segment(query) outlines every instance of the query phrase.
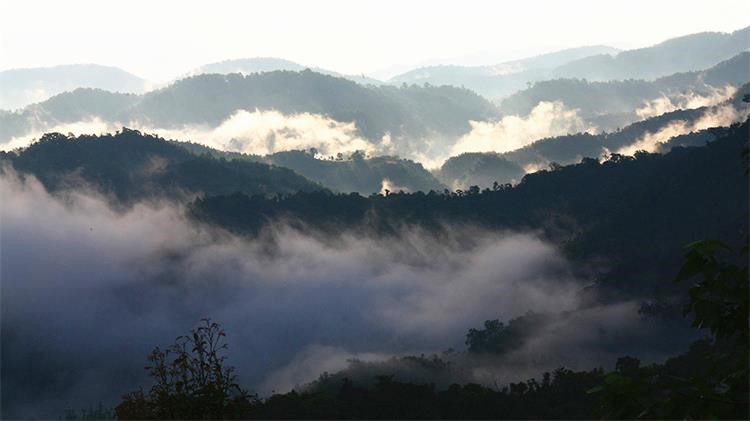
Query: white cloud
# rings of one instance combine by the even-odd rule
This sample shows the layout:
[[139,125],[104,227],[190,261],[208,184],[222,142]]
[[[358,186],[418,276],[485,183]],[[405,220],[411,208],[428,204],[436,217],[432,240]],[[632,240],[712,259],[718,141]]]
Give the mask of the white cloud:
[[739,110],[731,105],[708,108],[698,119],[692,121],[680,120],[674,121],[654,132],[647,132],[631,144],[617,150],[617,154],[632,155],[638,151],[654,152],[658,149],[659,145],[666,142],[673,137],[714,127],[727,126],[747,118],[750,113],[750,108],[746,108]]
[[471,121],[472,131],[461,137],[451,149],[450,155],[453,156],[468,152],[506,152],[521,148],[539,139],[566,134],[595,130],[595,128],[581,118],[575,110],[567,109],[562,102],[542,102],[537,104],[527,116],[507,116],[496,122],[483,122]]
[[36,122],[33,129],[28,133],[21,136],[14,137],[4,143],[0,143],[0,150],[7,151],[25,147],[37,140],[45,133],[56,132],[67,134],[71,133],[75,135],[86,134],[102,134],[116,131],[123,126],[118,123],[113,123],[107,122],[99,118],[92,118],[70,123],[62,123],[50,125],[44,124],[40,122]]
[[40,121],[35,123],[35,129],[22,136],[15,137],[0,146],[0,150],[10,150],[27,146],[44,134],[50,132],[72,133],[76,135],[87,134],[101,134],[118,130],[123,126],[158,135],[165,138],[198,143],[224,151],[261,155],[271,154],[280,151],[317,149],[319,154],[328,157],[341,153],[347,156],[353,152],[359,150],[371,153],[377,151],[383,153],[390,152],[393,146],[389,135],[384,136],[383,141],[375,145],[359,135],[354,122],[340,122],[318,114],[305,113],[286,115],[276,111],[256,111],[238,110],[217,127],[189,125],[176,129],[168,129],[156,127],[136,121],[126,122],[106,122],[99,118],[85,119],[74,123],[46,124]]
[[729,99],[736,93],[737,89],[730,85],[728,85],[723,88],[712,88],[712,92],[705,95],[698,94],[694,92],[676,95],[669,97],[665,95],[655,99],[644,102],[643,106],[635,111],[636,115],[641,119],[645,119],[680,109],[691,109],[717,105]]
[[163,137],[196,142],[221,150],[261,155],[270,154],[281,151],[316,148],[320,154],[327,156],[334,155],[338,153],[349,154],[357,150],[370,152],[376,149],[374,145],[360,136],[354,123],[343,123],[318,114],[305,113],[286,115],[276,111],[256,111],[238,110],[216,128],[189,126],[174,130],[134,125],[142,131],[157,133]]

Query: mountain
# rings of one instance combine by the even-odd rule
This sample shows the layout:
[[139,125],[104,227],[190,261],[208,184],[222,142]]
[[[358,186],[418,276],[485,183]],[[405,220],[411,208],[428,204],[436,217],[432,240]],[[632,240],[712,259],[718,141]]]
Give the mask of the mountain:
[[467,66],[441,65],[418,68],[396,76],[387,81],[392,84],[421,84],[462,86],[471,89],[487,98],[499,99],[527,86],[528,83],[546,78],[551,70],[570,61],[593,55],[604,54],[613,54],[620,51],[614,48],[605,46],[590,46],[563,50],[519,60],[510,61],[490,66]]
[[750,26],[730,33],[712,32],[699,33],[671,39],[650,47],[624,51],[614,55],[603,54],[582,58],[560,66],[554,70],[553,76],[565,78],[583,78],[596,81],[631,79],[653,79],[680,72],[689,72],[707,68],[713,65],[750,49]]
[[337,77],[345,78],[357,83],[377,85],[384,84],[381,81],[364,75],[346,75],[333,71],[317,67],[306,66],[298,63],[283,59],[270,57],[258,57],[254,58],[235,59],[206,64],[192,71],[190,75],[209,74],[213,73],[222,74],[238,73],[247,74],[267,72],[283,70],[292,71],[301,71],[308,68],[319,73]]
[[142,93],[146,91],[149,84],[146,80],[115,67],[92,64],[73,64],[48,67],[13,69],[0,72],[0,83],[3,93],[0,97],[0,109],[9,110],[21,108],[33,103],[40,102],[60,93],[83,87],[96,88],[114,92],[131,93]]
[[468,90],[452,87],[421,87],[363,86],[347,80],[305,70],[300,72],[278,71],[248,75],[232,74],[225,75],[207,74],[183,79],[166,88],[144,94],[139,103],[122,114],[125,121],[145,121],[156,127],[180,127],[187,124],[202,124],[215,127],[239,109],[276,110],[286,114],[303,113],[322,114],[340,122],[355,122],[358,132],[373,142],[379,142],[387,133],[395,137],[406,136],[417,138],[433,134],[455,136],[470,131],[469,120],[483,120],[497,115],[496,108],[485,99]]
[[533,86],[518,92],[504,99],[500,106],[502,113],[510,115],[526,115],[541,101],[560,101],[568,108],[577,109],[580,116],[603,129],[610,129],[641,119],[652,101],[657,105],[661,102],[674,108],[688,108],[691,101],[698,102],[702,101],[709,102],[723,95],[727,86],[737,86],[750,81],[750,52],[743,52],[705,70],[674,74],[651,81],[643,80],[630,80],[599,82],[593,82],[581,79],[556,79],[536,82]]
[[387,133],[398,134],[423,135],[433,130],[440,133],[457,134],[469,130],[468,120],[488,117],[496,114],[494,106],[479,96],[463,89],[450,87],[365,87],[344,79],[306,70],[301,72],[279,71],[242,76],[238,74],[220,75],[201,75],[181,80],[166,88],[148,93],[126,114],[130,119],[147,120],[163,127],[172,127],[187,124],[200,124],[217,125],[238,109],[270,109],[289,114],[305,112],[323,114],[342,122],[354,121],[362,134],[372,140],[378,140]]
[[82,136],[71,138],[59,133],[45,134],[39,141],[20,151],[7,153],[2,151],[1,160],[9,162],[16,171],[37,177],[48,190],[53,192],[70,188],[93,187],[99,192],[125,204],[148,198],[170,197],[175,198],[200,194],[226,194],[239,191],[248,194],[272,194],[319,190],[321,186],[287,169],[250,161],[217,159],[206,155],[198,156],[163,139],[124,128],[120,132],[99,136]]
[[[494,105],[469,90],[452,87],[421,87],[365,86],[343,79],[305,70],[300,72],[278,71],[246,75],[236,74],[204,74],[180,80],[164,88],[138,96],[127,97],[117,94],[87,90],[77,90],[13,113],[0,113],[0,144],[35,129],[51,128],[56,124],[76,122],[81,115],[121,124],[139,124],[154,128],[181,128],[188,125],[218,126],[238,110],[275,110],[286,114],[305,113],[321,114],[340,122],[354,122],[359,133],[376,144],[386,135],[416,139],[431,136],[436,138],[461,135],[472,129],[468,120],[485,120],[498,115]],[[120,106],[108,108],[104,103]]]

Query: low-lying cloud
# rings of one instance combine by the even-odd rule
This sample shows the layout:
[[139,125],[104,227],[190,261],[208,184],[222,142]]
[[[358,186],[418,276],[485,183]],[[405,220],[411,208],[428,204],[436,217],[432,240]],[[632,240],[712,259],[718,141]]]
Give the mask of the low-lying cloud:
[[41,137],[46,133],[57,132],[66,134],[71,133],[75,135],[87,134],[96,135],[115,132],[120,129],[123,125],[116,123],[111,123],[98,118],[91,118],[75,122],[54,124],[51,125],[40,122],[35,122],[32,129],[27,133],[23,135],[14,137],[0,144],[0,150],[5,151],[9,151],[26,147]]
[[485,122],[471,121],[472,130],[457,141],[450,151],[451,156],[469,152],[494,152],[503,153],[521,148],[539,139],[573,133],[592,131],[596,129],[588,123],[578,114],[577,110],[566,108],[562,101],[550,102],[542,101],[537,104],[527,116],[507,116],[496,122]]
[[711,91],[705,94],[693,92],[667,96],[666,95],[644,102],[643,106],[634,111],[640,119],[645,119],[681,109],[692,109],[717,105],[729,100],[736,92],[738,88],[728,85],[723,88],[711,88]]
[[323,236],[302,233],[284,226],[273,227],[255,240],[242,239],[197,225],[186,219],[177,205],[137,205],[125,213],[114,211],[99,197],[73,192],[52,198],[33,177],[21,182],[10,172],[0,178],[2,200],[2,386],[4,415],[29,414],[56,416],[61,412],[33,412],[94,404],[101,400],[107,404],[144,381],[142,369],[145,355],[154,345],[168,345],[175,336],[188,330],[199,318],[209,316],[225,325],[231,344],[231,361],[238,366],[243,383],[266,392],[290,383],[313,380],[307,378],[291,379],[290,373],[314,373],[319,367],[278,372],[312,346],[334,347],[352,355],[390,355],[461,346],[465,330],[489,318],[511,318],[535,307],[558,311],[576,307],[577,284],[568,274],[567,265],[552,246],[530,234],[492,234],[461,227],[442,237],[407,228],[397,237],[361,237],[351,233]]
[[308,150],[314,147],[320,156],[326,157],[335,156],[340,153],[347,156],[356,151],[387,153],[391,151],[393,146],[389,136],[385,136],[380,143],[371,142],[360,135],[354,122],[340,122],[319,114],[305,113],[285,115],[277,111],[238,110],[216,127],[197,125],[188,125],[177,129],[156,127],[136,121],[124,122],[108,122],[98,118],[87,119],[72,123],[49,124],[35,123],[35,128],[25,135],[15,137],[0,145],[0,150],[10,150],[27,146],[44,134],[50,132],[71,133],[75,135],[112,133],[124,126],[144,132],[156,134],[165,138],[198,143],[223,151],[260,155],[265,155],[287,150]]
[[15,137],[0,145],[0,150],[10,150],[27,146],[44,134],[50,132],[71,133],[75,135],[112,133],[124,126],[170,139],[193,142],[224,151],[260,155],[266,155],[282,151],[315,149],[319,157],[334,157],[340,154],[347,156],[356,151],[362,151],[370,155],[386,155],[395,154],[422,162],[427,168],[438,168],[448,157],[467,152],[504,152],[520,148],[542,138],[596,129],[578,115],[577,111],[568,109],[560,102],[541,102],[526,116],[507,116],[496,122],[471,121],[471,131],[458,139],[453,138],[447,139],[437,134],[420,139],[393,139],[389,133],[376,142],[367,139],[360,134],[354,122],[340,122],[319,114],[303,113],[286,115],[276,111],[238,110],[216,127],[201,125],[188,125],[178,128],[161,128],[137,121],[123,122],[109,122],[96,118],[87,119],[72,123],[53,124],[37,121],[29,133]]
[[750,108],[737,109],[730,104],[708,108],[700,117],[692,121],[682,120],[678,120],[671,122],[665,126],[654,132],[647,132],[636,140],[631,144],[617,150],[616,153],[627,155],[632,155],[638,151],[654,152],[659,150],[659,146],[674,137],[687,134],[714,127],[727,126],[745,119],[750,115]]
[[158,133],[162,136],[182,140],[188,140],[225,151],[262,155],[291,150],[307,150],[314,148],[323,156],[334,156],[340,153],[347,155],[358,150],[369,152],[375,151],[376,146],[359,135],[354,122],[340,122],[318,114],[305,113],[285,115],[277,111],[256,111],[238,110],[216,128],[193,126],[187,126],[178,130],[142,127],[143,131]]
[[[337,234],[305,233],[282,224],[270,227],[255,239],[241,238],[188,220],[180,206],[172,204],[138,204],[126,211],[112,210],[100,196],[70,191],[52,197],[32,176],[21,180],[9,169],[0,177],[2,270],[2,415],[58,417],[65,408],[80,408],[100,401],[112,406],[123,393],[145,384],[144,358],[155,345],[165,346],[207,315],[223,324],[228,334],[230,363],[237,366],[241,382],[259,393],[282,392],[315,379],[320,373],[344,368],[350,358],[374,361],[405,354],[439,352],[448,348],[462,349],[466,331],[488,319],[508,320],[530,311],[573,314],[582,306],[578,295],[583,283],[571,277],[568,264],[555,247],[532,234],[487,231],[465,226],[454,226],[437,235],[406,226],[398,235],[385,237],[345,231]],[[633,306],[627,311],[610,312],[606,306],[589,318],[571,319],[541,336],[525,351],[532,359],[516,353],[504,364],[472,365],[474,380],[514,381],[513,375],[532,374],[574,362],[583,365],[604,364],[611,354],[591,348],[591,334],[602,329],[617,332],[639,323]],[[580,361],[582,347],[588,347],[586,364]]]

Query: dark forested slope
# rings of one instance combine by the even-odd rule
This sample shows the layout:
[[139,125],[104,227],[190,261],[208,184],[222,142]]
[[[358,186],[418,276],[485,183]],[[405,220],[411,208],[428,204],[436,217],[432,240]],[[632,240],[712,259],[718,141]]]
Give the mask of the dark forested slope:
[[2,154],[2,160],[9,162],[17,172],[34,175],[52,192],[72,187],[89,186],[106,195],[111,195],[119,201],[128,202],[144,198],[175,197],[185,194],[226,194],[234,192],[243,192],[249,194],[269,194],[316,190],[323,187],[287,169],[249,161],[217,159],[207,155],[197,156],[163,139],[132,130],[124,129],[118,133],[99,136],[80,136],[74,139],[58,133],[45,134],[40,141],[20,151]]

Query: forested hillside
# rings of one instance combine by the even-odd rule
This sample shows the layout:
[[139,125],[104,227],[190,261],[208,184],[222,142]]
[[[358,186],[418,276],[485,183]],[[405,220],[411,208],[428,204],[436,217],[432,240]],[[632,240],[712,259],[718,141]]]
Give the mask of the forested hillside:
[[148,198],[157,199],[164,196],[176,198],[198,194],[226,194],[234,192],[243,192],[247,194],[270,194],[317,190],[323,187],[287,169],[249,161],[217,159],[207,155],[197,156],[162,139],[132,130],[124,129],[118,133],[99,136],[83,136],[71,138],[59,133],[47,134],[38,142],[19,152],[2,153],[2,160],[9,162],[14,170],[37,177],[47,189],[54,192],[78,188],[85,189],[91,187],[105,195],[112,195],[118,202],[129,203]]

